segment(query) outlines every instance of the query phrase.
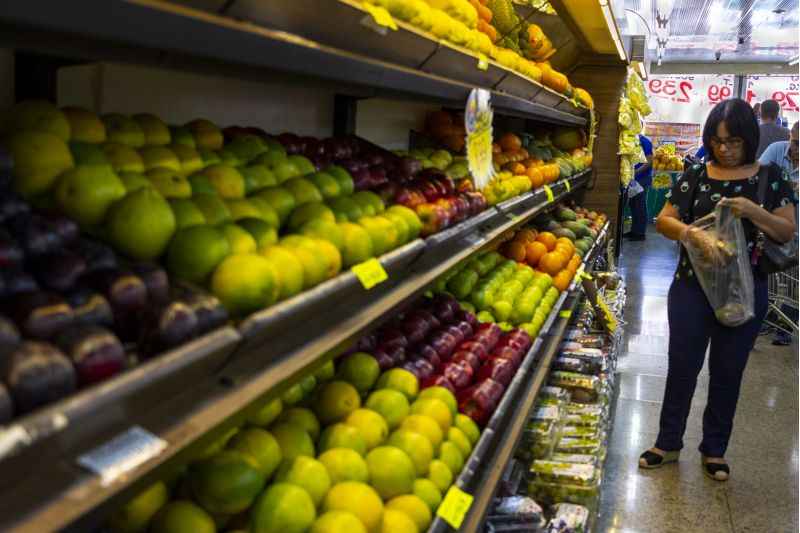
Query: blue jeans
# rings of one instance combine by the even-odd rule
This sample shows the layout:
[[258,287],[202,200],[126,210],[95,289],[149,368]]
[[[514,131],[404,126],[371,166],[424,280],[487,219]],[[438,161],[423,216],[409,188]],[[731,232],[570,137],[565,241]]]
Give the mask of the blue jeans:
[[673,280],[668,296],[669,344],[669,364],[656,448],[667,451],[677,451],[683,447],[683,437],[699,373],[703,366],[706,350],[710,343],[709,365],[710,377],[708,398],[703,418],[703,438],[699,448],[702,454],[712,457],[723,457],[729,443],[743,373],[767,310],[767,283],[765,279],[755,279],[755,318],[740,326],[727,328],[718,322],[699,283],[694,279]]
[[629,206],[630,206],[632,222],[631,233],[637,235],[645,235],[648,221],[647,204],[647,196],[649,187],[644,187],[644,191],[634,197],[629,199]]

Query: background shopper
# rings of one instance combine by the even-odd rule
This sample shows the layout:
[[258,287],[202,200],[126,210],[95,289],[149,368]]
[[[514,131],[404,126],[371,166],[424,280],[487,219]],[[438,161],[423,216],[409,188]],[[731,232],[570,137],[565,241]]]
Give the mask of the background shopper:
[[647,161],[644,163],[640,163],[635,166],[635,179],[644,190],[629,199],[629,204],[631,212],[632,224],[631,231],[623,236],[626,238],[635,241],[640,241],[645,240],[648,220],[647,203],[647,195],[652,183],[652,171],[653,149],[651,140],[643,134],[639,134],[639,141]]
[[[706,350],[710,342],[710,379],[708,399],[703,418],[703,438],[699,448],[705,473],[716,480],[727,481],[730,470],[724,459],[731,433],[743,372],[767,310],[767,278],[754,271],[755,318],[738,327],[726,327],[719,323],[695,275],[685,249],[681,247],[679,263],[668,297],[669,343],[669,366],[660,420],[660,430],[654,447],[644,452],[640,458],[640,468],[655,468],[676,460],[683,445],[683,436],[699,372],[703,366]],[[712,212],[720,201],[729,206],[735,215],[742,218],[749,250],[753,249],[759,229],[778,242],[787,242],[795,231],[793,192],[789,181],[776,166],[769,165],[767,176],[769,185],[763,208],[757,204],[759,173],[760,166],[755,155],[759,140],[759,127],[752,109],[743,99],[731,99],[719,103],[708,116],[703,133],[703,142],[707,152],[707,164],[693,165],[674,185],[657,221],[657,230],[671,240],[688,240],[711,256],[715,255],[717,242],[711,234],[688,226],[694,221]]]
[[760,158],[766,148],[775,142],[781,141],[785,141],[789,139],[789,130],[781,125],[778,121],[780,114],[780,105],[774,100],[765,100],[761,106],[761,123],[759,127],[760,134],[758,147],[756,151],[756,158]]

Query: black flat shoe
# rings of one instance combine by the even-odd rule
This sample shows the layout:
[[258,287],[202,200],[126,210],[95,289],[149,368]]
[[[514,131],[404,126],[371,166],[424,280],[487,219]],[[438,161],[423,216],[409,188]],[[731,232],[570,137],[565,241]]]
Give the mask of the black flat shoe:
[[680,452],[678,451],[666,451],[662,454],[654,452],[652,449],[642,453],[639,459],[639,468],[648,469],[654,469],[670,463],[677,462],[679,458]]
[[728,480],[730,475],[730,467],[725,463],[716,463],[708,462],[704,456],[701,463],[703,470],[706,476],[713,480],[723,482]]

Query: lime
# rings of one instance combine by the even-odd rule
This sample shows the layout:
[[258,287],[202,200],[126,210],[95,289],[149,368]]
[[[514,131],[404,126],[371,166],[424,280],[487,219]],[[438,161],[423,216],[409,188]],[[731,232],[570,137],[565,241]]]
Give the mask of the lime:
[[190,501],[184,500],[176,500],[164,505],[154,518],[148,530],[152,533],[216,533],[216,527],[213,518],[205,511]]
[[388,370],[381,375],[378,380],[376,386],[379,389],[391,389],[396,390],[404,394],[409,401],[413,401],[417,396],[419,389],[419,384],[416,376],[407,370],[398,368],[394,368]]
[[439,506],[442,500],[441,490],[430,479],[424,478],[420,478],[414,481],[413,489],[413,493],[427,504],[432,514],[435,513]]
[[259,469],[268,480],[282,460],[282,454],[279,443],[272,434],[265,430],[258,428],[246,428],[234,435],[228,442],[227,447],[232,450],[240,452],[248,455],[255,459]]
[[260,218],[246,217],[237,221],[237,225],[244,229],[254,238],[258,250],[268,246],[276,244],[278,240],[277,230],[272,226]]
[[195,463],[191,466],[188,477],[192,493],[199,503],[207,510],[214,513],[234,514],[247,509],[263,488],[266,480],[260,466],[252,456],[236,451],[229,450],[221,452],[212,457]]
[[[206,223],[205,217],[198,207],[189,199],[174,199],[169,202],[176,220],[176,227],[178,230],[192,226]],[[126,187],[126,190],[131,191],[128,182],[121,176]],[[147,182],[146,178],[141,179]],[[137,185],[133,184],[134,188]]]
[[329,489],[331,485],[330,477],[324,465],[319,461],[310,457],[304,456],[299,456],[290,461],[284,462],[276,474],[276,481],[290,483],[298,486],[304,489],[310,495],[316,507],[318,506]]
[[216,226],[223,234],[229,242],[230,250],[230,254],[252,254],[256,252],[257,248],[256,242],[252,235],[243,228],[236,224],[229,222]]
[[341,379],[352,384],[361,393],[365,393],[369,391],[375,383],[380,374],[380,367],[376,359],[369,354],[362,352],[355,352],[342,358],[338,364],[337,372],[337,376]]
[[367,533],[367,530],[357,516],[349,512],[343,511],[329,511],[320,516],[312,525],[309,533]]
[[270,427],[270,431],[276,439],[281,449],[282,456],[284,462],[288,462],[298,456],[305,456],[314,457],[315,453],[314,444],[311,438],[308,434],[302,427],[288,423],[278,423]]
[[145,531],[150,520],[169,499],[168,489],[164,483],[159,481],[143,490],[114,513],[109,520],[109,524],[113,531],[120,533],[139,533]]
[[275,398],[262,406],[249,417],[248,418],[248,423],[258,426],[267,426],[273,422],[281,413],[283,408],[281,399]]
[[400,495],[412,493],[413,487],[413,482],[416,476],[413,462],[405,452],[395,446],[380,446],[370,451],[366,456],[366,460],[370,475],[370,483],[384,500]]
[[365,406],[379,413],[386,421],[389,429],[393,429],[399,426],[404,419],[408,416],[410,409],[408,401],[402,393],[392,389],[383,389],[371,393],[367,399]]
[[370,533],[379,533],[384,510],[382,501],[376,491],[368,485],[358,482],[349,481],[335,484],[324,498],[322,509],[326,512],[336,510],[345,511],[356,515]]
[[312,498],[303,488],[289,483],[275,483],[270,486],[258,497],[251,511],[251,533],[305,533],[316,518],[316,510]]
[[367,465],[362,456],[355,450],[348,448],[331,448],[319,455],[318,460],[325,466],[333,484],[345,481],[350,481],[367,482],[369,477],[369,473]]
[[188,227],[177,231],[170,244],[167,253],[167,267],[170,274],[179,278],[196,283],[203,283],[225,257],[230,254],[230,247],[229,242],[221,231],[214,227],[206,224],[201,224]]
[[387,443],[404,451],[412,460],[414,464],[417,476],[424,476],[428,473],[429,465],[434,456],[433,444],[423,435],[406,429],[399,429],[392,433]]
[[282,413],[278,420],[280,422],[287,422],[303,428],[308,433],[312,440],[316,441],[320,433],[320,426],[319,422],[314,414],[310,409],[298,407],[292,407]]
[[322,431],[319,442],[319,451],[325,451],[336,448],[348,448],[353,450],[363,456],[367,450],[366,444],[363,437],[360,433],[357,428],[343,423],[337,423],[327,427]]
[[324,384],[318,389],[314,402],[314,410],[322,424],[329,424],[344,419],[352,412],[360,407],[360,398],[357,390],[349,383],[342,381],[332,381]]
[[398,510],[391,509],[387,509],[384,511],[380,533],[419,533],[419,530],[415,522],[406,514]]
[[233,315],[241,315],[258,310],[275,302],[278,295],[273,270],[268,260],[256,254],[239,254],[228,256],[219,264],[213,274],[210,287],[212,292],[228,310]]
[[345,424],[355,427],[363,437],[367,448],[369,450],[384,442],[388,435],[388,427],[386,422],[380,414],[373,410],[361,408],[350,413],[345,420]]
[[117,250],[134,259],[141,260],[151,260],[160,256],[164,251],[175,231],[176,221],[170,206],[158,192],[151,188],[142,188],[128,194],[109,208],[106,217],[106,228],[111,242]]
[[450,410],[446,403],[441,400],[434,398],[428,398],[424,399],[419,399],[413,402],[410,407],[412,414],[418,414],[430,416],[440,425],[443,434],[447,434],[452,422],[452,415]]

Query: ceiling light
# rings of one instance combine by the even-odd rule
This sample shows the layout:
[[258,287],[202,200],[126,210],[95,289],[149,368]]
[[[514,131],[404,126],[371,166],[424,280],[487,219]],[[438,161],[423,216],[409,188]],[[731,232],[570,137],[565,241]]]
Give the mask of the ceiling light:
[[604,17],[606,23],[617,50],[619,56],[622,61],[627,62],[627,57],[615,19],[607,0],[599,0],[599,4],[601,7]]

